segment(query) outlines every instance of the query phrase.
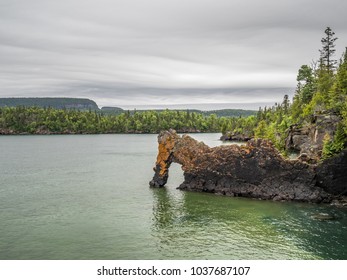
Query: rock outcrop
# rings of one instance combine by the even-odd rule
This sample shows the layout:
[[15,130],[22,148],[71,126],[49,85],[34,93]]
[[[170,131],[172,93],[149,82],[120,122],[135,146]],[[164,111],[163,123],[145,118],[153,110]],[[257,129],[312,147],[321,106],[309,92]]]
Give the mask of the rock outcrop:
[[343,196],[347,196],[347,148],[339,154],[331,158],[326,159],[323,163],[319,165],[315,168],[317,176],[316,177],[317,185],[325,190],[325,191],[338,197]]
[[[150,185],[154,187],[161,187],[166,184],[170,165],[173,161],[181,165],[184,172],[184,182],[180,185],[179,189],[192,191],[207,192],[230,196],[239,196],[265,199],[316,202],[330,202],[336,194],[341,194],[346,188],[346,177],[336,175],[346,169],[347,153],[342,154],[340,158],[318,165],[309,164],[300,160],[288,160],[282,157],[270,142],[262,139],[248,141],[246,145],[242,146],[235,145],[221,146],[212,148],[186,135],[181,137],[173,130],[160,133],[158,137],[159,147],[156,165],[154,169],[155,173]],[[341,178],[339,179],[328,179],[330,178]]]
[[251,136],[246,134],[240,133],[226,132],[228,133],[226,133],[220,137],[220,140],[223,141],[238,141],[243,142],[248,141],[252,138]]
[[323,114],[318,114],[313,116],[311,123],[303,125],[299,125],[297,124],[290,127],[288,132],[288,136],[286,137],[285,146],[286,151],[291,152],[297,153],[307,161],[314,163],[318,162],[321,157],[323,146],[323,140],[326,135],[331,139],[333,139],[336,130],[337,124],[342,120],[339,116],[332,113],[325,113]]

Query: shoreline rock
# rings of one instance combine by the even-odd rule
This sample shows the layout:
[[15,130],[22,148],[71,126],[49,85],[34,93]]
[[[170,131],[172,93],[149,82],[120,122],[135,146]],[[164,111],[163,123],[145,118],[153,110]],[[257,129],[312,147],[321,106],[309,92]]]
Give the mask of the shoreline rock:
[[[184,181],[178,188],[183,190],[212,193],[229,196],[238,196],[279,201],[328,202],[339,196],[336,192],[347,189],[342,183],[346,182],[343,176],[341,180],[327,181],[325,174],[329,174],[333,178],[340,178],[334,173],[346,170],[347,153],[341,154],[341,159],[332,162],[328,161],[318,165],[311,164],[298,160],[288,160],[281,156],[270,141],[260,139],[248,141],[246,145],[242,146],[235,145],[221,146],[212,148],[186,135],[180,136],[173,130],[160,132],[158,139],[159,145],[154,177],[150,183],[151,187],[163,187],[167,182],[169,168],[172,162],[180,164],[184,172]],[[335,165],[344,162],[338,170]],[[336,183],[341,184],[336,187]],[[335,184],[333,188],[331,184]]]
[[228,132],[220,137],[220,140],[223,141],[231,141],[246,142],[252,139],[252,137],[248,135],[240,133],[239,134],[235,133]]

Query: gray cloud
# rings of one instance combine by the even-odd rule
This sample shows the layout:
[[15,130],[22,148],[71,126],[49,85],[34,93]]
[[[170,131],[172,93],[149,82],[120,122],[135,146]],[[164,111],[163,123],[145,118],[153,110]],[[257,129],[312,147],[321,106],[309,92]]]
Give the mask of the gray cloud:
[[[319,1],[303,0],[232,0],[177,0],[173,1],[153,0],[80,0],[68,1],[30,0],[0,0],[0,96],[71,96],[92,98],[102,105],[128,105],[202,103],[225,103],[276,102],[282,98],[284,90],[279,88],[294,88],[297,69],[303,64],[307,64],[318,57],[321,39],[325,26],[331,26],[340,40],[336,41],[339,56],[347,44],[347,27],[345,23],[346,0]],[[254,93],[258,91],[265,93],[255,98]]]

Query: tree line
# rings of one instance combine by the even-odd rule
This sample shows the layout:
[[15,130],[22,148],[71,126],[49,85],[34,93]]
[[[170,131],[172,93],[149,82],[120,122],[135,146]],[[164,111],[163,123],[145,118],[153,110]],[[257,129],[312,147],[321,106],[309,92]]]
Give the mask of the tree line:
[[158,133],[162,130],[166,130],[172,128],[180,132],[219,132],[221,124],[227,118],[219,118],[214,114],[206,116],[200,113],[185,111],[174,111],[166,110],[158,112],[154,111],[133,112],[127,111],[118,115],[113,115],[105,114],[99,111],[84,111],[47,108],[17,106],[19,107],[6,107],[0,108],[0,129],[3,134],[19,134],[23,133],[34,134],[66,134],[73,133],[77,134],[120,133]]

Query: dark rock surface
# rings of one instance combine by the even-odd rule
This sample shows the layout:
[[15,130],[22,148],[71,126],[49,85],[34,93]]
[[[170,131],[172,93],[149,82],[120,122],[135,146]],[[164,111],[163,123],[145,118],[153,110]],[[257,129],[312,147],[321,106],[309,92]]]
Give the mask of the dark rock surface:
[[223,141],[237,141],[244,142],[249,141],[252,137],[248,135],[240,133],[234,133],[228,132],[220,137],[220,140]]
[[231,145],[211,148],[204,144],[186,135],[181,137],[173,130],[160,133],[158,137],[159,147],[154,178],[149,184],[154,187],[163,187],[167,182],[170,163],[175,162],[181,164],[184,174],[184,182],[180,185],[179,189],[194,191],[215,193],[220,195],[249,197],[263,199],[315,202],[330,202],[336,195],[340,195],[347,187],[344,172],[346,172],[346,153],[318,165],[309,164],[300,160],[288,160],[282,157],[270,142],[265,140],[250,140],[245,146]]
[[327,192],[337,196],[343,196],[341,195],[347,196],[347,148],[339,154],[331,158],[327,159],[321,164],[316,167],[316,171],[317,177],[316,175],[317,186],[321,187]]

